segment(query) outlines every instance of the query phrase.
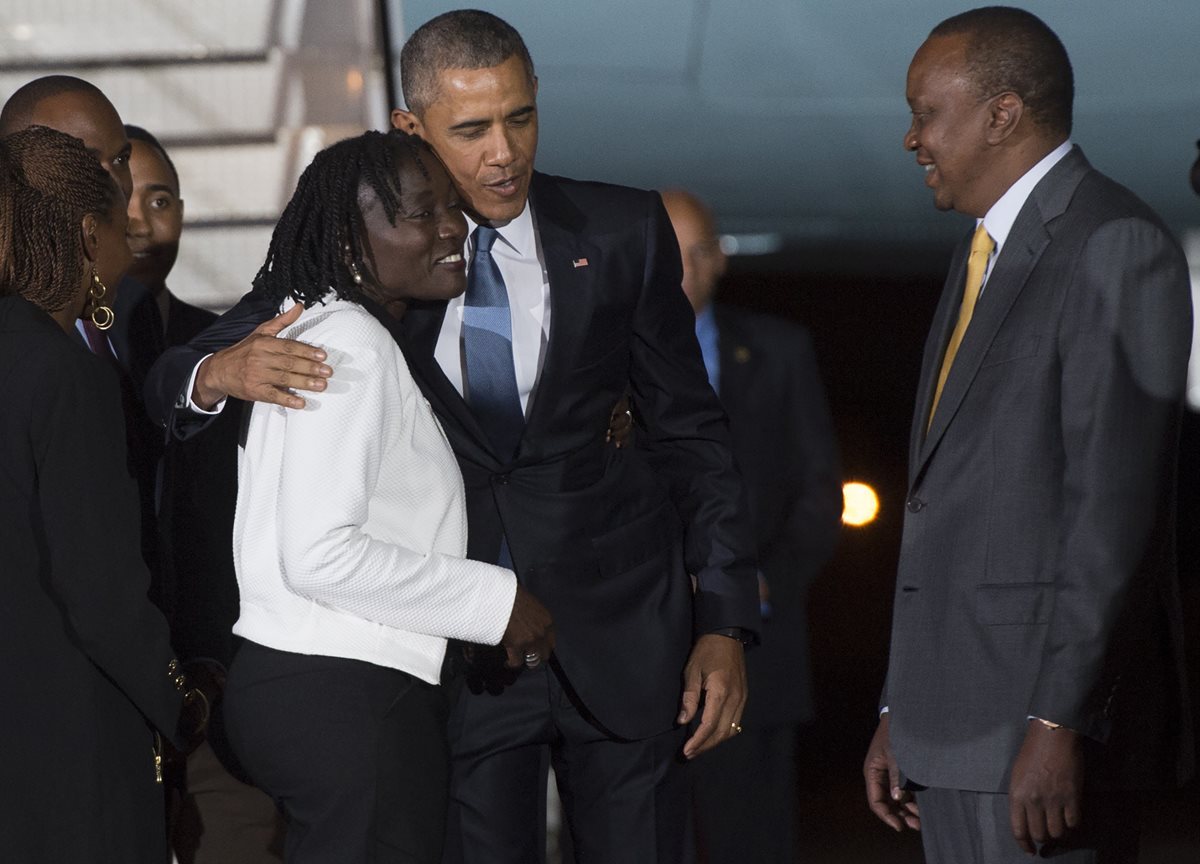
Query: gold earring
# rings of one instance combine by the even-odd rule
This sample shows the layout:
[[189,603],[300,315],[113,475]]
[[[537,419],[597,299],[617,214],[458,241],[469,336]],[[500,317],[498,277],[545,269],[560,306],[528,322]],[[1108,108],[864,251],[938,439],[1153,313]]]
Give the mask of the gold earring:
[[349,266],[352,278],[356,285],[362,285],[363,281],[361,274],[353,261],[351,261]]
[[89,288],[88,295],[92,301],[91,306],[90,318],[97,329],[104,331],[112,327],[115,320],[115,315],[111,307],[105,305],[101,302],[107,293],[107,287],[101,279],[93,266],[92,271],[92,284]]

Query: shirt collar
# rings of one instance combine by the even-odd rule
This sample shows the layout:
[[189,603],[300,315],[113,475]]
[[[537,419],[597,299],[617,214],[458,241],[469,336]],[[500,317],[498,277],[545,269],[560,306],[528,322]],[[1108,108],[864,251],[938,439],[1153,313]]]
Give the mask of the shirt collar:
[[1073,145],[1069,138],[1053,150],[1031,168],[1008,189],[993,205],[981,220],[977,220],[977,226],[981,221],[995,243],[994,255],[998,255],[1020,212],[1034,188],[1055,165],[1071,151]]
[[[531,205],[527,197],[525,206],[519,215],[503,226],[495,229],[499,238],[521,258],[532,257],[536,252],[534,226]],[[468,228],[468,236],[472,236],[478,224],[469,216],[465,216]]]
[[696,315],[696,332],[698,335],[703,334],[716,334],[716,325],[714,309],[711,303]]

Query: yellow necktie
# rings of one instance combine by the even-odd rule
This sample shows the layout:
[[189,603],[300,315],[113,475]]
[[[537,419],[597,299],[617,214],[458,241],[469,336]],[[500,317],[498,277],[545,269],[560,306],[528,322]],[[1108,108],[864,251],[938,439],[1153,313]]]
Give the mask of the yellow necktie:
[[971,319],[980,291],[988,260],[995,246],[994,242],[981,222],[974,233],[968,259],[966,281],[957,322],[945,351],[927,424],[927,429],[931,425],[949,372]]

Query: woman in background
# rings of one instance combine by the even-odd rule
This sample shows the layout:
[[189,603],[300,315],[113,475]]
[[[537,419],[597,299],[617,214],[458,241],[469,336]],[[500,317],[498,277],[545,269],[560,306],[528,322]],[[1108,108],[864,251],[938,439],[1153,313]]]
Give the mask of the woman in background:
[[0,848],[6,861],[36,862],[163,862],[166,851],[160,767],[162,734],[182,743],[200,730],[207,718],[205,697],[187,689],[170,649],[165,621],[147,599],[148,575],[140,556],[136,494],[126,470],[121,395],[113,365],[87,351],[74,325],[84,315],[102,330],[113,322],[110,291],[129,264],[124,195],[78,139],[37,125],[0,140],[0,443],[0,521],[4,559],[0,613],[0,688],[6,703],[0,719]]

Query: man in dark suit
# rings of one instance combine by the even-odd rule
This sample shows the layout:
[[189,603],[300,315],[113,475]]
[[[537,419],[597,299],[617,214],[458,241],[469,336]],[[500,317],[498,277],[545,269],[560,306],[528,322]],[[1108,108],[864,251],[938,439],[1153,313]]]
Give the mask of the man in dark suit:
[[746,655],[750,697],[744,717],[745,733],[695,761],[693,789],[700,847],[711,864],[751,861],[761,864],[787,864],[795,860],[797,802],[796,745],[800,725],[812,720],[814,711],[808,639],[808,588],[837,544],[843,502],[836,439],[810,336],[802,327],[779,319],[712,302],[727,263],[711,213],[699,199],[683,190],[667,190],[662,195],[681,249],[684,290],[696,314],[696,332],[710,381],[730,417],[733,451],[747,487],[758,552],[760,599],[764,619],[760,645]]
[[184,344],[216,319],[216,315],[182,300],[167,287],[167,278],[176,263],[183,224],[184,204],[175,165],[157,138],[142,127],[125,124],[124,129],[130,145],[128,161],[132,185],[128,207],[129,223],[128,236],[134,260],[117,299],[117,320],[112,337],[118,358],[140,388],[155,360],[170,346]]
[[[503,676],[482,650],[450,722],[453,769],[447,855],[450,860],[528,862],[542,855],[541,802],[547,762],[553,760],[579,856],[594,861],[686,861],[687,783],[677,756],[693,756],[738,732],[744,698],[743,640],[753,638],[759,623],[754,564],[740,481],[734,470],[724,415],[707,383],[680,281],[678,250],[661,202],[653,193],[538,174],[532,169],[537,140],[536,77],[520,34],[492,14],[463,11],[440,16],[413,33],[400,58],[407,109],[393,112],[393,125],[428,139],[453,175],[470,218],[472,263],[465,298],[409,309],[397,336],[459,459],[467,494],[472,558],[509,564],[555,616],[555,656],[526,653],[525,667]],[[174,405],[204,410],[230,394],[297,406],[301,397],[280,388],[321,389],[329,371],[321,351],[270,338],[280,325],[260,299],[250,294],[186,351],[168,353],[147,384],[151,409],[165,419]],[[610,407],[629,391],[645,429],[637,451],[604,446]],[[699,715],[700,725],[688,738],[686,725]]]
[[[230,772],[240,771],[225,739],[220,697],[235,650],[231,629],[238,616],[238,591],[230,543],[237,490],[237,446],[241,406],[233,406],[203,434],[184,441],[170,440],[163,449],[161,433],[155,436],[154,464],[158,467],[157,531],[151,538],[160,560],[161,586],[158,599],[170,622],[172,643],[189,675],[206,681],[214,698],[210,737],[189,755],[181,780],[179,805],[172,814],[171,843],[180,864],[268,864],[282,860],[283,819],[269,797]],[[184,302],[166,284],[175,263],[182,234],[184,205],[175,164],[155,136],[138,126],[124,127],[131,144],[129,163],[132,180],[127,237],[135,260],[118,295],[113,343],[118,357],[139,391],[152,364],[168,347],[184,344],[217,319],[217,315]]]
[[1072,863],[1131,859],[1136,855],[1136,813],[1118,788],[1174,780],[1191,769],[1173,535],[1173,472],[1191,324],[1188,274],[1181,250],[1156,215],[1128,191],[1094,170],[1070,141],[1073,76],[1064,47],[1042,21],[1022,10],[991,6],[952,17],[935,28],[908,68],[907,96],[914,119],[903,141],[922,167],[938,208],[972,215],[978,224],[957,249],[925,349],[911,438],[909,492],[897,582],[890,660],[880,722],[864,765],[868,800],[876,814],[895,830],[920,827],[928,859],[935,862],[1010,862],[1037,851]]

